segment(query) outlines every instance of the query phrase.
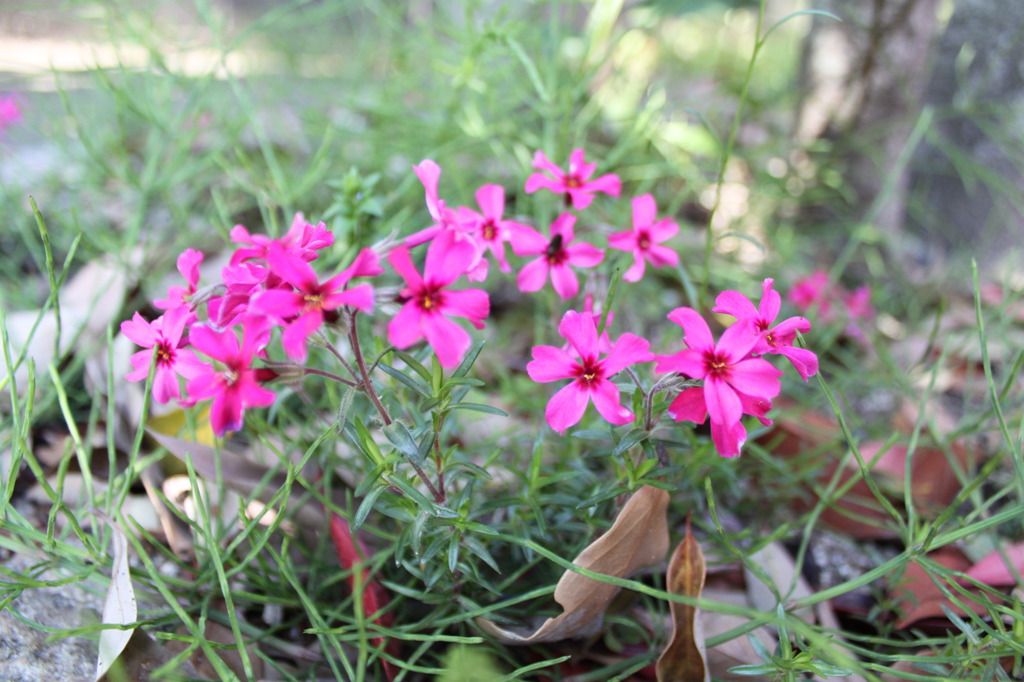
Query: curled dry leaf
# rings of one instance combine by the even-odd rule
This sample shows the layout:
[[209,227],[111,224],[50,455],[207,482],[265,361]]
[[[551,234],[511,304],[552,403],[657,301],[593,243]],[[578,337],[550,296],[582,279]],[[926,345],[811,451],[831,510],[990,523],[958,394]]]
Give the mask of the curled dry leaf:
[[[137,618],[137,604],[130,576],[128,560],[128,541],[123,532],[112,519],[97,510],[96,515],[107,522],[112,530],[111,538],[112,562],[111,582],[105,601],[101,622],[106,625],[124,626],[135,622]],[[132,635],[133,629],[104,629],[100,635],[96,669],[94,680],[98,680],[104,676],[124,649]]]
[[[710,680],[710,672],[706,664],[704,637],[700,613],[695,607],[675,602],[670,605],[673,636],[657,661],[656,671],[658,682],[698,682]],[[699,545],[692,533],[688,516],[684,539],[679,543],[670,560],[666,582],[669,592],[695,598],[700,598],[706,574],[704,557]]]
[[[621,578],[628,577],[641,569],[661,562],[669,548],[667,518],[668,492],[651,486],[642,486],[624,505],[611,528],[576,557],[573,563],[588,570]],[[547,620],[534,632],[518,632],[498,626],[488,619],[478,618],[476,623],[487,633],[506,644],[527,644],[558,641],[591,634],[599,629],[607,606],[618,591],[618,586],[596,580],[568,570],[558,582],[554,595],[556,602],[563,607],[563,614]]]

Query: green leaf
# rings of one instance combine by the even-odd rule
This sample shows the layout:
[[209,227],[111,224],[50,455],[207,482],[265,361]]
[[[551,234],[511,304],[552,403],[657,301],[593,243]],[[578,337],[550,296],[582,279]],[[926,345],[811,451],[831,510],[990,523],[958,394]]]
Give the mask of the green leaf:
[[358,507],[350,525],[353,534],[364,523],[379,496],[387,490],[387,486],[382,485],[372,489],[363,500]]
[[625,435],[619,442],[613,452],[613,455],[619,455],[627,451],[635,445],[649,437],[650,432],[642,429],[634,429]]
[[419,447],[404,423],[398,421],[395,421],[383,427],[382,431],[387,438],[402,455],[419,463],[422,459],[419,451]]
[[380,363],[379,366],[383,371],[391,376],[407,387],[427,398],[431,397],[432,393],[428,387],[402,372],[384,363]]
[[393,350],[397,356],[401,359],[427,383],[431,382],[431,373],[419,362],[408,353],[397,349]]
[[736,666],[728,669],[728,672],[736,675],[751,676],[762,676],[773,675],[779,671],[778,666],[767,664],[761,665],[746,665]]
[[585,430],[581,430],[571,433],[571,437],[586,440],[609,440],[610,438],[609,433],[605,431],[594,429],[589,429]]
[[853,671],[821,661],[813,661],[808,667],[812,670],[820,675],[827,677],[844,677],[854,675]]
[[460,403],[453,406],[453,409],[460,409],[491,414],[506,417],[509,415],[502,410],[488,405],[476,403]]
[[480,353],[486,342],[482,340],[472,346],[460,364],[453,373],[453,378],[460,378],[466,375],[472,367]]

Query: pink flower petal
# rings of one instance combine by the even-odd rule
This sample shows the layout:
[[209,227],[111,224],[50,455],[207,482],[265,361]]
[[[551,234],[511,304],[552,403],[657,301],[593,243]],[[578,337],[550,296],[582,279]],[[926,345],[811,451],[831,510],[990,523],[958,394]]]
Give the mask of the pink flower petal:
[[633,198],[632,202],[632,212],[634,229],[650,227],[655,221],[657,214],[657,208],[655,200],[651,194],[646,194]]
[[713,375],[709,375],[704,380],[704,397],[712,423],[717,422],[721,424],[732,424],[737,422],[741,419],[742,413],[741,403],[735,391],[730,385]]
[[724,424],[712,421],[711,427],[712,439],[720,455],[729,458],[739,456],[742,445],[746,442],[746,431],[742,423],[738,421],[728,424]]
[[672,355],[656,357],[657,363],[655,371],[660,373],[671,372],[677,372],[691,378],[702,379],[707,373],[707,368],[703,352],[691,349],[687,349]]
[[551,224],[549,230],[551,237],[561,236],[563,245],[567,245],[574,240],[574,228],[576,221],[576,216],[570,213],[561,213]]
[[547,405],[545,411],[545,418],[550,427],[560,433],[579,422],[583,415],[589,402],[587,393],[574,381],[556,392]]
[[716,346],[708,325],[696,310],[686,307],[681,307],[675,309],[667,315],[668,319],[682,327],[684,331],[684,341],[689,348],[702,351],[706,349],[712,349]]
[[613,174],[607,174],[586,183],[586,190],[593,193],[599,192],[604,193],[616,198],[620,196],[621,188],[621,181],[617,175]]
[[641,280],[645,272],[645,267],[646,261],[638,251],[634,257],[634,262],[626,272],[623,277],[624,280],[630,282],[636,282]]
[[568,353],[560,348],[542,345],[532,347],[532,354],[533,360],[526,365],[527,373],[532,380],[539,383],[546,383],[573,377],[573,372],[578,366],[578,362],[571,357]]
[[738,391],[752,396],[770,399],[778,395],[781,389],[781,384],[779,380],[783,373],[761,358],[740,361],[733,366],[727,381]]
[[677,395],[670,405],[667,411],[672,418],[677,421],[691,421],[697,424],[703,424],[708,416],[708,412],[704,398],[704,391],[702,387],[692,387],[684,390]]
[[658,268],[669,266],[676,266],[679,262],[679,255],[675,250],[655,244],[651,244],[646,253],[648,259],[653,267]]
[[420,321],[423,315],[415,301],[408,301],[399,311],[388,324],[388,337],[391,344],[400,349],[405,349],[423,338]]
[[488,184],[480,187],[475,193],[475,197],[480,208],[484,216],[495,221],[500,221],[504,211],[505,197],[504,189],[501,185]]
[[479,254],[474,244],[467,239],[461,238],[454,229],[445,229],[438,233],[428,248],[423,273],[423,280],[439,286],[446,286],[454,281],[476,263]]
[[819,366],[819,362],[816,354],[809,350],[797,347],[789,346],[772,350],[772,352],[783,355],[791,362],[803,380],[806,381],[818,372]]
[[392,250],[388,255],[388,260],[392,267],[403,279],[409,288],[417,288],[423,286],[423,280],[413,263],[407,247],[402,244]]
[[590,244],[582,242],[580,242],[569,245],[566,249],[568,257],[568,263],[575,267],[588,268],[593,267],[601,263],[604,257],[604,251]]
[[425,338],[436,354],[442,367],[449,368],[457,366],[461,361],[463,356],[471,344],[471,340],[469,334],[457,324],[440,314],[434,314],[421,316],[421,324]]
[[574,271],[565,264],[559,264],[550,266],[550,271],[553,288],[563,300],[567,300],[575,296],[579,290],[579,284],[578,279]]
[[654,359],[654,355],[649,351],[650,345],[648,341],[631,333],[624,333],[616,342],[612,349],[602,361],[602,366],[605,371],[605,376],[610,377],[629,366],[637,363],[650,361]]
[[633,421],[636,417],[630,410],[622,406],[620,402],[620,396],[618,388],[610,381],[604,379],[596,382],[590,394],[595,406],[600,414],[609,422],[616,425],[622,425]]
[[304,313],[292,321],[284,330],[282,334],[282,345],[287,355],[292,359],[300,363],[305,362],[307,355],[307,339],[323,324],[323,315],[319,309],[314,309]]
[[563,315],[558,328],[559,334],[571,344],[581,358],[596,358],[598,354],[598,339],[596,326],[592,315],[580,313],[570,310]]
[[542,257],[533,260],[524,265],[517,275],[517,285],[521,292],[532,292],[540,290],[544,285],[547,279],[548,273],[548,265],[546,259]]
[[659,243],[666,241],[677,234],[680,228],[677,223],[670,218],[664,218],[654,223],[650,228],[649,233],[653,241]]
[[453,315],[468,318],[475,326],[482,327],[481,320],[489,316],[490,306],[490,300],[486,291],[479,289],[470,289],[466,290],[449,290],[444,292],[444,304],[439,311],[445,315]]

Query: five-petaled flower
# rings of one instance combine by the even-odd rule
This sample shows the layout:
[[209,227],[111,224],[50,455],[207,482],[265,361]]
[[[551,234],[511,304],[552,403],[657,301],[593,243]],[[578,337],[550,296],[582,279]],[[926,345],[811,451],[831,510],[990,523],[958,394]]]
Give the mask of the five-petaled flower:
[[384,271],[378,265],[378,256],[371,249],[363,249],[351,266],[326,282],[320,283],[314,270],[308,263],[274,243],[269,249],[267,259],[270,271],[292,286],[294,290],[279,288],[266,290],[252,298],[249,308],[249,312],[269,316],[275,323],[284,325],[282,344],[289,357],[299,362],[305,361],[307,353],[306,341],[324,322],[326,313],[348,305],[365,313],[372,310],[374,299],[373,287],[368,284],[361,284],[352,288],[345,288],[353,277],[377,275]]
[[592,202],[594,193],[601,192],[617,198],[621,190],[621,181],[616,174],[607,174],[590,181],[597,164],[584,162],[585,154],[584,149],[575,149],[570,155],[568,171],[564,171],[558,166],[551,162],[542,151],[538,150],[533,158],[533,166],[542,172],[531,174],[525,183],[525,192],[532,193],[543,187],[553,192],[566,194],[566,205],[570,204],[576,209],[586,208]]
[[512,269],[505,256],[505,243],[510,241],[514,232],[532,228],[514,221],[504,219],[505,196],[503,187],[497,185],[490,184],[481,186],[474,195],[480,208],[480,213],[462,205],[458,210],[458,218],[461,228],[480,242],[494,257],[502,272],[508,272]]
[[579,422],[591,400],[600,414],[612,424],[620,425],[633,421],[636,415],[620,404],[619,390],[609,378],[632,364],[653,360],[648,341],[630,333],[623,334],[604,358],[600,357],[597,327],[592,314],[567,311],[559,324],[559,332],[575,350],[577,357],[558,347],[544,345],[532,347],[533,360],[526,367],[530,379],[543,383],[572,378],[571,383],[557,391],[547,405],[545,412],[546,419],[551,428],[560,433]]
[[764,359],[749,356],[761,337],[750,320],[740,320],[727,328],[717,345],[707,324],[695,309],[681,307],[670,312],[667,318],[683,327],[686,349],[672,355],[657,357],[656,372],[677,372],[690,378],[703,380],[703,386],[685,389],[669,404],[668,413],[677,421],[687,420],[702,424],[710,414],[712,439],[720,455],[728,457],[738,456],[747,432],[740,420],[744,412],[763,418],[771,406],[771,399],[779,393],[781,386],[779,377],[783,374]]
[[240,344],[234,329],[218,331],[204,325],[193,326],[190,333],[190,341],[192,346],[219,363],[220,367],[203,364],[202,371],[192,378],[185,387],[188,395],[187,406],[212,397],[210,412],[211,428],[219,436],[227,432],[241,429],[244,419],[244,409],[254,407],[264,407],[273,404],[275,397],[274,393],[260,385],[256,370],[250,366],[266,337],[265,322],[262,318],[246,317],[242,323],[242,340]]
[[399,294],[406,302],[388,325],[389,341],[398,348],[405,349],[423,338],[431,345],[443,367],[452,367],[458,364],[470,346],[469,334],[447,316],[466,317],[478,330],[484,327],[483,319],[489,315],[490,303],[487,293],[481,289],[452,290],[447,288],[473,264],[476,254],[475,245],[457,236],[454,230],[442,230],[436,235],[428,248],[422,277],[413,263],[407,247],[397,246],[388,256],[388,260],[396,272],[404,279],[406,286]]
[[534,229],[525,227],[514,234],[511,242],[514,252],[520,256],[535,255],[539,257],[525,264],[517,276],[517,285],[522,292],[533,292],[542,288],[550,273],[553,288],[564,299],[572,298],[579,292],[579,282],[571,266],[587,268],[597,266],[603,259],[604,251],[586,242],[573,243],[576,217],[569,213],[562,213],[550,226],[550,240]]
[[632,199],[633,229],[609,235],[608,244],[610,248],[634,253],[634,262],[624,275],[624,280],[631,282],[639,281],[643,277],[647,260],[656,268],[679,265],[679,258],[677,252],[660,244],[675,235],[679,230],[678,225],[668,217],[657,221],[657,207],[652,195],[646,194]]
[[772,289],[774,280],[766,277],[762,285],[763,294],[758,307],[754,307],[753,303],[744,295],[736,291],[725,291],[718,295],[713,312],[731,315],[739,321],[748,319],[761,337],[751,351],[756,354],[778,354],[788,358],[805,382],[817,372],[819,363],[816,354],[807,349],[793,346],[797,332],[804,334],[811,330],[811,324],[805,317],[790,317],[777,325],[772,326],[780,311],[781,305],[781,295]]
[[205,368],[190,349],[184,347],[188,342],[181,342],[184,330],[192,315],[187,306],[179,306],[168,311],[151,323],[146,321],[137,311],[131,320],[122,322],[120,328],[122,333],[134,343],[146,349],[132,355],[130,361],[134,370],[125,377],[130,381],[146,380],[155,354],[155,371],[153,387],[153,397],[159,403],[163,404],[180,397],[178,375],[190,380]]

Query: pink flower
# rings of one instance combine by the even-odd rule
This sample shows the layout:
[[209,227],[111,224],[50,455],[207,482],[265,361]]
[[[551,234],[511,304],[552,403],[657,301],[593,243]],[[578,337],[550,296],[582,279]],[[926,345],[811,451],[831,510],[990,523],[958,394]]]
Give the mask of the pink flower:
[[21,121],[23,117],[21,110],[18,104],[18,98],[14,95],[8,95],[0,97],[0,131]]
[[749,320],[741,320],[726,329],[717,345],[706,322],[694,309],[682,307],[672,311],[667,317],[683,328],[687,349],[668,356],[658,356],[657,372],[678,372],[690,378],[703,380],[703,386],[683,390],[670,405],[668,412],[677,421],[686,420],[701,423],[710,415],[713,442],[721,455],[728,457],[737,456],[747,436],[741,421],[742,414],[747,413],[763,418],[771,406],[771,399],[779,393],[781,372],[763,359],[748,356],[761,337]]
[[571,204],[576,209],[586,208],[592,201],[594,193],[599,192],[605,193],[613,197],[618,197],[621,190],[621,181],[615,174],[607,174],[593,180],[589,180],[597,165],[584,162],[585,153],[583,149],[576,149],[570,155],[569,168],[567,173],[549,160],[541,150],[536,152],[533,161],[534,168],[549,173],[550,177],[542,172],[530,175],[526,182],[525,189],[526,193],[532,193],[543,187],[557,193],[567,193],[566,204]]
[[817,373],[819,364],[816,354],[809,350],[793,346],[797,332],[804,334],[811,330],[811,323],[804,317],[791,317],[772,328],[781,308],[781,296],[772,289],[774,279],[766,278],[762,283],[763,294],[759,305],[756,309],[753,304],[746,296],[736,291],[725,291],[718,295],[713,312],[731,315],[739,321],[749,321],[760,336],[751,352],[759,355],[764,353],[779,354],[789,359],[802,378],[807,381],[809,377]]
[[395,271],[404,279],[407,287],[399,293],[407,301],[388,325],[389,341],[398,348],[405,349],[424,337],[435,351],[443,368],[456,366],[470,346],[470,338],[467,332],[447,317],[452,316],[466,317],[478,330],[484,327],[482,320],[488,316],[490,303],[486,292],[478,289],[460,290],[447,289],[472,263],[476,255],[473,245],[458,238],[453,230],[442,230],[434,239],[428,248],[422,277],[414,266],[406,246],[399,246],[389,254],[388,259]]
[[624,275],[624,280],[631,282],[639,281],[644,273],[646,260],[655,268],[678,264],[679,258],[675,250],[659,245],[679,232],[679,226],[668,217],[656,221],[657,209],[653,196],[647,194],[632,199],[633,219],[633,229],[613,234],[608,237],[609,247],[619,250],[630,251],[634,254],[634,263]]
[[250,248],[238,248],[232,256],[230,262],[233,266],[250,259],[266,259],[271,244],[278,243],[285,251],[293,253],[305,261],[312,261],[318,257],[316,252],[334,244],[334,235],[322,221],[315,226],[306,222],[302,213],[296,213],[289,231],[280,239],[274,239],[262,234],[250,234],[244,226],[236,225],[230,232],[231,240],[236,243],[252,245]]
[[579,358],[574,357],[563,349],[552,346],[535,346],[532,350],[533,360],[527,364],[527,372],[532,380],[543,383],[567,379],[574,380],[554,394],[546,407],[545,416],[550,427],[560,433],[579,422],[591,400],[602,417],[613,424],[620,425],[633,421],[636,415],[621,405],[619,390],[608,378],[634,363],[651,361],[654,357],[649,351],[649,342],[630,333],[623,334],[605,358],[600,358],[597,327],[591,314],[567,311],[559,325],[559,332],[572,346]]
[[234,330],[217,331],[203,325],[193,327],[190,336],[191,343],[195,348],[223,365],[222,370],[210,365],[202,365],[203,371],[189,381],[186,387],[189,404],[212,398],[210,413],[211,426],[217,435],[222,435],[228,431],[237,431],[242,427],[245,408],[270,406],[275,400],[274,393],[260,385],[257,379],[257,370],[249,366],[266,338],[266,330],[255,318],[245,318],[242,327],[242,341],[240,345]]
[[378,256],[371,249],[363,249],[351,266],[326,282],[320,283],[312,267],[296,255],[287,252],[275,242],[270,247],[267,257],[269,270],[296,289],[269,289],[254,297],[249,304],[250,312],[269,316],[278,324],[283,324],[282,344],[289,357],[303,363],[307,355],[307,339],[324,323],[325,313],[348,305],[366,313],[372,311],[374,299],[373,288],[368,284],[361,284],[350,289],[346,288],[349,281],[355,276],[371,276],[383,272],[378,263]]
[[442,171],[439,165],[431,159],[426,159],[418,165],[413,165],[413,170],[424,186],[427,208],[435,223],[407,237],[403,243],[409,249],[431,241],[442,231],[449,230],[456,231],[457,240],[469,241],[474,249],[474,257],[465,270],[469,281],[485,281],[488,271],[488,262],[483,257],[486,245],[477,241],[475,237],[461,232],[460,218],[458,212],[447,207],[445,201],[439,198],[438,185]]
[[153,394],[155,400],[162,404],[180,398],[179,375],[187,379],[192,378],[201,372],[204,366],[182,341],[182,335],[191,315],[188,307],[182,306],[170,310],[152,323],[146,321],[139,313],[135,313],[132,320],[122,322],[120,328],[122,333],[134,343],[146,349],[133,354],[130,360],[134,370],[125,377],[130,381],[139,381],[147,378],[154,353],[156,355]]
[[804,313],[816,307],[817,316],[827,323],[835,320],[835,312],[832,307],[834,295],[833,288],[825,271],[818,270],[795,282],[787,297],[790,302],[799,310]]
[[488,184],[479,188],[475,194],[477,202],[481,209],[481,214],[466,207],[458,207],[458,218],[462,228],[477,238],[495,258],[502,272],[509,272],[511,267],[506,259],[504,243],[511,241],[513,231],[531,229],[525,225],[509,220],[503,220],[505,200],[504,189],[498,185]]
[[189,304],[189,298],[195,294],[200,275],[199,268],[204,258],[202,253],[188,247],[177,259],[177,268],[180,274],[185,278],[187,287],[171,286],[168,290],[167,298],[154,301],[154,306],[165,310]]
[[513,235],[511,243],[515,253],[520,256],[536,255],[540,256],[524,265],[517,277],[517,285],[522,292],[533,292],[542,288],[550,273],[552,285],[557,293],[564,299],[570,299],[578,293],[579,283],[576,275],[571,266],[578,267],[594,267],[603,260],[604,252],[590,244],[581,242],[572,245],[576,216],[564,212],[550,226],[550,240],[531,228],[525,227]]

